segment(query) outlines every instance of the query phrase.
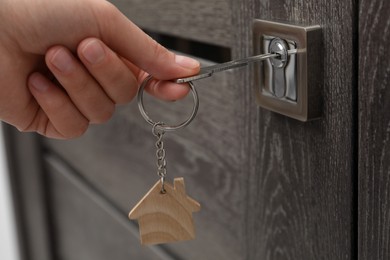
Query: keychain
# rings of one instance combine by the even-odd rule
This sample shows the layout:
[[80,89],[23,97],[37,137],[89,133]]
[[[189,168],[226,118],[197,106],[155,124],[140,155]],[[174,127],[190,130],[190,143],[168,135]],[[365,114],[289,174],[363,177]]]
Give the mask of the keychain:
[[195,230],[192,215],[192,213],[200,210],[200,204],[190,197],[186,195],[184,180],[183,178],[175,178],[172,185],[166,182],[167,167],[166,154],[163,141],[163,137],[166,131],[172,131],[177,130],[189,124],[195,118],[199,105],[198,95],[192,82],[189,83],[194,101],[194,107],[189,118],[181,124],[174,126],[167,125],[162,122],[154,122],[145,111],[143,103],[143,95],[144,89],[152,78],[152,76],[148,76],[141,85],[138,91],[138,106],[142,116],[152,127],[152,133],[157,139],[155,144],[157,161],[157,174],[160,178],[156,183],[137,204],[129,213],[129,218],[138,220],[140,232],[141,244],[147,245],[174,242],[195,239]]
[[164,144],[162,140],[166,131],[173,131],[181,128],[187,125],[195,118],[199,104],[198,96],[192,81],[203,79],[212,76],[214,73],[246,66],[252,63],[269,59],[273,62],[284,64],[288,61],[288,56],[296,54],[297,50],[288,50],[282,43],[284,42],[279,38],[275,38],[271,43],[271,53],[268,53],[201,68],[200,72],[196,75],[188,77],[175,79],[174,82],[179,83],[189,83],[194,101],[194,107],[190,116],[187,120],[176,126],[171,126],[167,125],[162,122],[155,122],[149,117],[145,111],[143,103],[143,95],[144,89],[153,76],[148,76],[141,85],[138,91],[138,106],[142,116],[152,127],[152,133],[157,139],[156,146],[157,168],[157,173],[160,179],[138,203],[129,214],[129,219],[137,219],[140,227],[141,244],[156,244],[193,239],[195,236],[192,213],[200,210],[200,204],[185,194],[184,178],[175,178],[173,186],[165,182],[166,172],[166,164]]

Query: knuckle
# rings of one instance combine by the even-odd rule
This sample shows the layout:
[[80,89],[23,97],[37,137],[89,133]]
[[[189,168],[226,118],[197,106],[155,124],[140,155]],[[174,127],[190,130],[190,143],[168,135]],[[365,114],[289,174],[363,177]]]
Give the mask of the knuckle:
[[122,95],[116,98],[116,104],[121,105],[122,105],[129,103],[133,98],[135,96],[130,93],[127,93],[124,95]]
[[173,57],[173,54],[166,49],[166,48],[161,45],[157,43],[156,42],[155,53],[155,57],[160,60],[162,60],[164,61]]
[[115,110],[115,108],[114,104],[110,104],[112,105],[107,105],[104,110],[102,110],[93,120],[89,121],[94,124],[101,124],[106,122],[110,120],[110,119],[113,115]]
[[88,92],[88,89],[90,89],[91,85],[94,83],[90,77],[86,75],[81,75],[77,81],[77,84],[69,84],[68,89],[73,95],[80,95],[86,92]]
[[115,99],[116,104],[121,105],[129,103],[135,96],[137,92],[137,88],[136,85],[134,86],[132,86],[129,90],[122,93],[118,95]]
[[148,71],[149,71],[150,68],[156,64],[156,60],[159,61],[163,61],[172,60],[174,55],[170,52],[164,47],[155,41],[156,40],[151,39],[151,55],[148,57],[150,58],[145,66],[145,70]]
[[130,102],[135,96],[138,89],[138,83],[135,78],[134,75],[126,71],[116,70],[122,73],[110,73],[116,77],[106,77],[107,82],[101,83],[102,88],[115,104],[126,104]]
[[73,139],[82,136],[87,130],[89,126],[89,123],[86,121],[82,123],[79,123],[69,131],[65,133],[62,133],[63,137],[66,139]]

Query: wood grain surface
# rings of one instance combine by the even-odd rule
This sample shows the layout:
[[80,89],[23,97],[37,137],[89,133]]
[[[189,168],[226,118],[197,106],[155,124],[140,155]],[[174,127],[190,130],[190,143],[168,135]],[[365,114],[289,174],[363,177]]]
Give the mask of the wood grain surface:
[[44,159],[48,183],[48,188],[51,194],[49,199],[51,208],[54,209],[51,213],[51,233],[56,234],[55,241],[55,247],[54,254],[52,259],[92,259],[96,260],[111,259],[121,260],[130,259],[143,259],[147,260],[158,259],[172,259],[170,258],[164,258],[150,248],[142,247],[138,241],[137,237],[129,235],[128,223],[124,223],[115,218],[115,213],[110,207],[106,207],[100,198],[87,188],[87,184],[79,182],[76,173],[59,159],[51,155],[46,155]]
[[221,46],[230,47],[232,36],[235,32],[231,30],[231,11],[228,0],[197,0],[195,1],[189,0],[110,0],[115,5],[134,22],[142,28],[158,33],[162,33],[177,36],[185,39],[189,39]]
[[186,194],[184,178],[175,178],[173,186],[165,181],[163,187],[160,179],[132,209],[128,215],[129,219],[137,220],[139,224],[140,235],[141,243],[144,245],[170,243],[195,239],[195,228],[192,213],[200,210],[200,204]]
[[[186,178],[186,191],[202,205],[202,210],[193,216],[197,224],[195,240],[165,246],[170,250],[176,253],[180,259],[246,259],[241,244],[243,240],[241,223],[245,212],[243,201],[246,195],[246,188],[240,185],[243,178],[240,174],[242,165],[240,135],[238,131],[241,121],[237,115],[239,100],[234,91],[235,85],[229,84],[232,80],[231,73],[221,73],[195,84],[199,93],[200,106],[197,118],[187,127],[179,131],[169,132],[164,135],[164,144],[167,154],[168,180],[180,176]],[[44,139],[45,145],[64,159],[123,211],[128,212],[154,183],[158,180],[154,144],[156,140],[151,131],[151,127],[140,115],[135,101],[128,106],[120,107],[110,122],[104,125],[92,127],[84,137],[69,141],[59,141]],[[192,100],[190,95],[187,100],[167,103],[158,101],[145,95],[145,107],[153,119],[173,124],[183,120],[188,116],[192,108]]]
[[352,259],[352,236],[353,224],[352,220],[353,164],[353,129],[354,125],[353,90],[356,86],[353,85],[353,37],[354,7],[351,1],[271,1],[265,0],[259,1],[248,0],[244,1],[231,1],[234,12],[233,22],[236,33],[234,49],[235,58],[246,56],[252,54],[251,39],[251,24],[253,18],[288,22],[309,25],[318,24],[323,28],[324,50],[317,50],[323,52],[325,72],[322,89],[323,115],[320,120],[306,123],[302,123],[256,107],[252,73],[236,74],[236,81],[241,87],[235,88],[236,96],[240,97],[241,108],[238,113],[241,123],[240,139],[245,160],[240,175],[242,179],[246,178],[247,195],[245,226],[245,259]]
[[359,161],[359,230],[358,234],[359,240],[359,259],[390,259],[390,130],[390,64],[388,58],[390,54],[389,48],[390,36],[390,2],[386,0],[374,0],[370,1],[362,0],[360,5],[359,26]]

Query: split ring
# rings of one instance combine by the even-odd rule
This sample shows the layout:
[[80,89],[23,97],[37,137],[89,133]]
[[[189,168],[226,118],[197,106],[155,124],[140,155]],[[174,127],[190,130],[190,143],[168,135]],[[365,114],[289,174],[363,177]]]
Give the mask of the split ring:
[[197,113],[199,106],[199,100],[197,92],[193,83],[192,82],[188,82],[189,85],[192,93],[194,105],[192,112],[188,119],[181,123],[177,125],[167,125],[163,123],[158,123],[158,124],[151,119],[148,115],[145,109],[143,101],[143,97],[144,89],[153,77],[150,74],[142,83],[138,90],[137,97],[138,107],[140,112],[143,117],[149,124],[158,128],[165,131],[170,131],[177,130],[190,124],[195,117]]

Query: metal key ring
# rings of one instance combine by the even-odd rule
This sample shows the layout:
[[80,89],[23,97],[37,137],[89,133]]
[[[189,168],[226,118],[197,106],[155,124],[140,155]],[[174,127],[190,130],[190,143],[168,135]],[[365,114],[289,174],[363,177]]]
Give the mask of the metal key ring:
[[190,124],[195,117],[197,113],[199,105],[199,100],[197,92],[193,83],[192,82],[188,82],[189,85],[192,93],[194,104],[194,105],[193,109],[189,118],[180,124],[171,126],[163,123],[158,125],[150,118],[145,110],[143,101],[143,97],[144,89],[153,77],[150,74],[142,83],[139,89],[138,90],[137,97],[138,107],[140,112],[143,117],[150,125],[155,126],[165,131],[170,131],[177,130]]

